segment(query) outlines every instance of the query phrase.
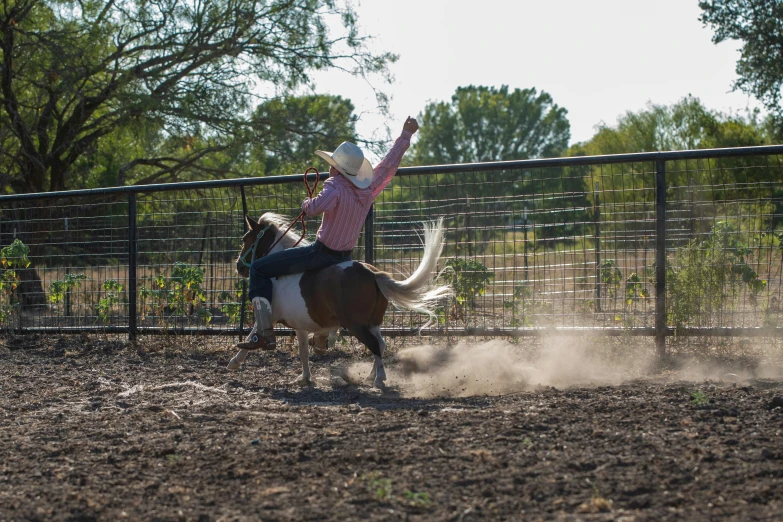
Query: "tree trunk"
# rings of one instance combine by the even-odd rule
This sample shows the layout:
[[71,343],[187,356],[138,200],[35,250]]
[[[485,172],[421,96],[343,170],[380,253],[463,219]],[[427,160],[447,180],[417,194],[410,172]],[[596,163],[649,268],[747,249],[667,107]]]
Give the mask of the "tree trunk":
[[41,279],[38,274],[35,268],[31,267],[21,269],[15,269],[20,281],[17,292],[22,309],[27,309],[45,307],[47,303],[46,298]]

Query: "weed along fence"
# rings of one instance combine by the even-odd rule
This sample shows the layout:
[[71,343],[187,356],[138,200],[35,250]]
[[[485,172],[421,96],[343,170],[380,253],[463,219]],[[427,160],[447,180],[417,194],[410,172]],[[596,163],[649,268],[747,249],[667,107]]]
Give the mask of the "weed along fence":
[[[544,332],[655,336],[662,351],[668,335],[736,336],[781,336],[783,287],[783,146],[757,147],[403,168],[373,206],[354,256],[401,277],[414,271],[423,251],[416,230],[421,221],[444,217],[447,230],[442,266],[452,267],[441,275],[453,283],[457,296],[438,310],[438,317],[422,335],[523,336]],[[5,332],[109,332],[135,335],[168,333],[240,336],[251,319],[246,300],[246,282],[234,272],[245,212],[255,218],[267,210],[294,217],[305,194],[299,175],[0,196],[0,324]],[[415,335],[427,317],[405,312],[387,313],[385,335]],[[307,221],[311,239],[319,220]]]

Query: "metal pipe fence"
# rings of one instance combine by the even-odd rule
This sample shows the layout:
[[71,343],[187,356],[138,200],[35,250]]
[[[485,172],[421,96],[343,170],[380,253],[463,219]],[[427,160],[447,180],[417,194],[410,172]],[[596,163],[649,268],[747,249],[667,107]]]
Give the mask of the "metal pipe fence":
[[[419,222],[444,217],[448,234],[441,265],[451,268],[442,274],[455,286],[456,298],[438,309],[438,322],[420,333],[427,335],[523,336],[559,332],[655,336],[661,351],[669,335],[745,336],[782,334],[783,244],[783,146],[769,146],[402,168],[375,203],[353,256],[402,277],[414,271],[421,257],[421,246],[416,230]],[[28,332],[116,332],[130,335],[176,333],[241,336],[251,320],[245,302],[246,282],[234,273],[245,212],[255,218],[268,210],[294,218],[304,197],[299,175],[0,196],[0,249],[18,239],[29,247],[30,267],[15,270],[15,284],[0,288],[0,329]],[[385,335],[416,335],[426,319],[419,314],[395,310],[386,315]],[[311,239],[318,225],[312,219],[307,227]]]

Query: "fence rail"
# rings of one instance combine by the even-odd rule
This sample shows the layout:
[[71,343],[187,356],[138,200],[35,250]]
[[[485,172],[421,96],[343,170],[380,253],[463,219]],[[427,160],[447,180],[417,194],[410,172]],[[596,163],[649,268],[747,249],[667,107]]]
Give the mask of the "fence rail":
[[[439,324],[422,335],[521,336],[563,332],[585,334],[654,336],[661,351],[668,336],[780,336],[782,331],[783,253],[783,145],[759,147],[648,153],[401,168],[395,180],[376,201],[354,256],[393,273],[410,273],[420,261],[421,249],[415,230],[419,222],[443,216],[448,227],[443,259],[459,297],[439,310]],[[127,333],[131,336],[177,332],[205,335],[241,335],[248,323],[244,281],[235,274],[234,267],[245,212],[255,217],[269,210],[294,217],[302,200],[301,175],[292,175],[0,196],[0,248],[20,238],[30,249],[31,268],[16,271],[20,287],[0,295],[0,329],[63,333],[93,331]],[[425,320],[419,314],[395,311],[386,315],[385,335],[413,335]]]

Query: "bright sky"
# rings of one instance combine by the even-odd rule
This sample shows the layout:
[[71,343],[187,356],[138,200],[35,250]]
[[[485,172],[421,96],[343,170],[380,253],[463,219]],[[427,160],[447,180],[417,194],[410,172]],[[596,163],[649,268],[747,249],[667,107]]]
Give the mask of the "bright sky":
[[669,105],[690,94],[699,98],[707,108],[732,113],[759,106],[752,97],[731,90],[739,48],[739,42],[711,43],[712,31],[699,22],[698,0],[472,0],[363,0],[355,6],[363,32],[376,37],[370,47],[375,51],[390,51],[401,56],[391,68],[395,83],[387,86],[377,77],[373,84],[391,96],[391,120],[379,117],[372,89],[363,81],[337,71],[316,75],[317,92],[339,95],[352,100],[360,117],[357,131],[364,137],[385,138],[385,125],[389,124],[395,136],[407,115],[418,116],[428,102],[449,100],[457,87],[471,85],[500,86],[506,83],[511,89],[532,87],[550,93],[555,103],[567,109],[571,128],[571,143],[590,139],[600,121],[613,126],[622,113],[644,109],[648,102]]

